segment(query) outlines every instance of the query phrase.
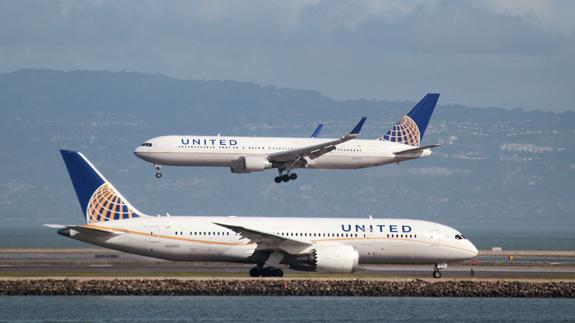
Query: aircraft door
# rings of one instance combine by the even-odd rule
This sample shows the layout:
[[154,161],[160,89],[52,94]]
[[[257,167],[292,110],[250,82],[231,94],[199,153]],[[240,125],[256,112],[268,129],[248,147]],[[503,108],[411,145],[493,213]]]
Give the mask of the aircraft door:
[[148,227],[147,228],[147,242],[148,248],[152,251],[159,249],[160,239],[160,227],[158,226],[150,226]]

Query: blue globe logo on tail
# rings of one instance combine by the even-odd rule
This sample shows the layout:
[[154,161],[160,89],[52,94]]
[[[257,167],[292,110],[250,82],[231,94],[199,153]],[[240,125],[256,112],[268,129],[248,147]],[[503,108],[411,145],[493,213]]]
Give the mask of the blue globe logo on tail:
[[419,147],[421,137],[418,126],[408,115],[402,117],[400,121],[395,124],[391,130],[387,132],[383,139],[388,141],[400,143],[416,147]]
[[94,166],[94,165],[79,152],[68,150],[60,150],[61,155],[65,163],[76,193],[79,202],[87,223],[103,222],[117,220],[128,219],[146,216],[130,204],[114,187]]
[[104,183],[94,192],[89,201],[86,211],[87,223],[103,222],[115,220],[136,218],[140,216],[139,214],[133,211],[130,207],[121,197],[117,195],[112,187],[108,183]]
[[386,134],[386,135],[377,139],[399,143],[415,147],[419,147],[427,127],[432,114],[439,98],[439,94],[435,93],[428,93],[414,106],[408,114],[403,116]]

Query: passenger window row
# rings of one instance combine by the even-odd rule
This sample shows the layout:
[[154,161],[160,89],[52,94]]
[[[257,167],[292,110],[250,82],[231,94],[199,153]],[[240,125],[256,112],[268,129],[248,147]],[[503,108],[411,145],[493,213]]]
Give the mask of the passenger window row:
[[417,238],[417,235],[415,234],[387,234],[387,238]]
[[[323,237],[334,238],[349,238],[358,237],[358,233],[317,233],[285,232],[274,232],[274,234],[287,237],[315,237],[319,238]],[[222,232],[194,231],[189,233],[190,236],[230,236],[230,232]],[[412,239],[417,238],[417,234],[387,234],[386,237],[389,238],[410,238]],[[175,235],[183,235],[183,231],[175,231]],[[456,239],[466,239],[460,235],[456,235]],[[240,234],[235,233],[236,236]]]
[[218,148],[223,149],[239,149],[239,147],[235,146],[200,146],[180,145],[177,147],[182,149],[185,148],[191,149],[193,148],[200,149],[214,149]]

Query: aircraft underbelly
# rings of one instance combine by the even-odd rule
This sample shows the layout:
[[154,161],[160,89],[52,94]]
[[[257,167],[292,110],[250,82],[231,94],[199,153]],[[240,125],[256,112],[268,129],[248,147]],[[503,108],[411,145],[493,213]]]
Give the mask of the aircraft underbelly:
[[408,240],[394,239],[387,239],[383,240],[366,240],[354,246],[358,251],[360,255],[359,264],[430,264],[440,262],[449,262],[451,259],[446,251],[426,243],[416,242]]

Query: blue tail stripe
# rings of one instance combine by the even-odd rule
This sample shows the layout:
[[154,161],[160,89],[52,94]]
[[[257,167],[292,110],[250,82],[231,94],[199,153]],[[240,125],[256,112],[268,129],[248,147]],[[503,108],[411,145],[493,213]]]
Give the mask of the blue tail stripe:
[[95,168],[87,159],[78,152],[65,150],[60,150],[61,154],[64,160],[78,198],[87,223],[98,222],[102,222],[139,217],[143,215],[126,201],[121,195]]
[[440,94],[436,93],[428,93],[424,98],[419,101],[415,107],[407,114],[417,125],[419,129],[420,135],[422,139],[426,129],[437,102],[439,98]]
[[80,154],[74,151],[64,150],[60,150],[61,155],[65,163],[79,201],[85,217],[88,203],[94,191],[100,187],[105,181],[100,175],[95,172],[92,168]]

